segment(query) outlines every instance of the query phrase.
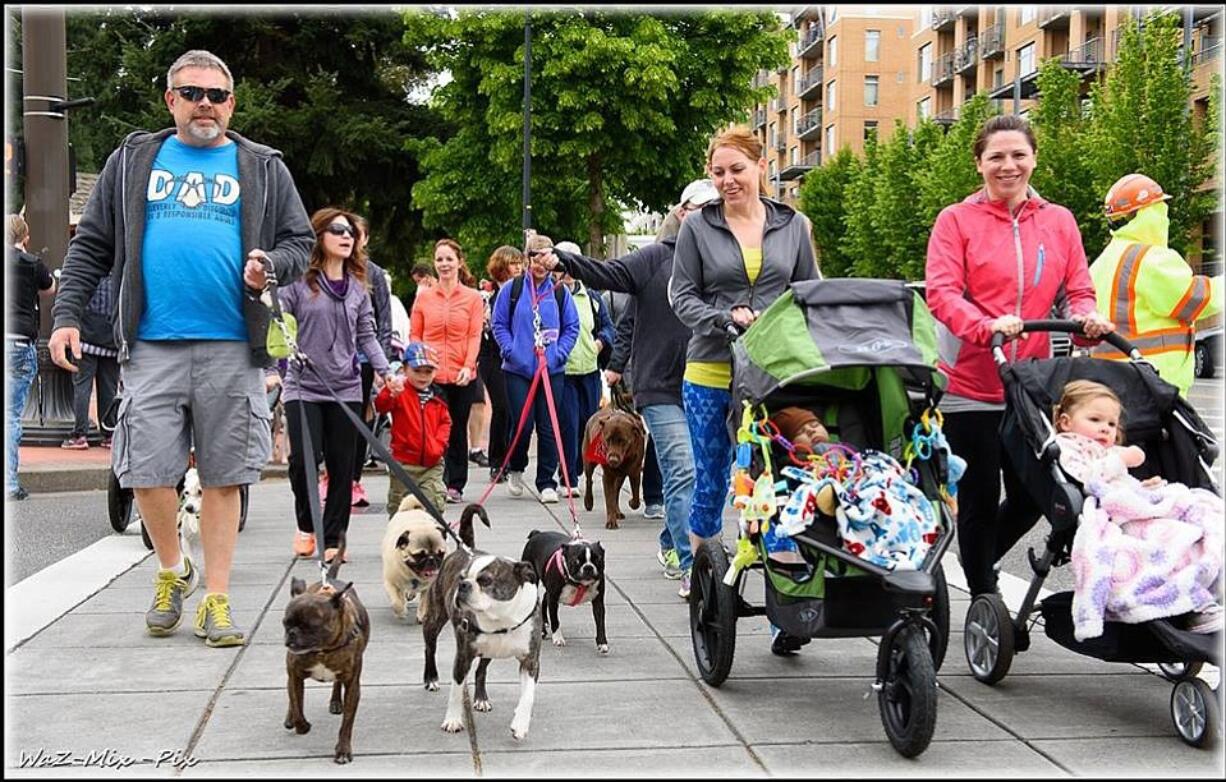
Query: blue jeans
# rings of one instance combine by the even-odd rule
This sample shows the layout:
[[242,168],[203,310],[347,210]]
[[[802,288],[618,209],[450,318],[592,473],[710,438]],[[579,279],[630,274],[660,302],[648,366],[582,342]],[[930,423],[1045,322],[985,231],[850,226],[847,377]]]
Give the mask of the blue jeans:
[[8,432],[6,444],[6,460],[7,464],[6,489],[9,494],[16,492],[20,485],[18,477],[19,446],[22,435],[21,417],[34,379],[38,373],[37,351],[33,342],[21,342],[6,338],[8,382]]
[[583,463],[580,451],[587,421],[599,408],[602,390],[599,371],[582,375],[565,375],[559,408],[559,424],[561,429],[564,452],[563,457],[571,486],[577,486]]
[[664,483],[665,522],[659,537],[660,549],[675,549],[683,570],[689,570],[693,558],[688,536],[691,505],[695,484],[694,460],[687,420],[683,408],[675,405],[646,405],[641,411],[651,435]]
[[728,417],[732,402],[730,390],[703,386],[683,381],[682,392],[686,419],[688,424],[696,472],[689,527],[695,535],[705,538],[720,536],[723,525],[723,514],[728,492],[730,470],[733,453],[727,426]]
[[[537,434],[537,454],[536,487],[538,492],[548,488],[556,488],[554,475],[558,468],[558,457],[553,428],[548,411],[544,387],[539,385],[529,415],[508,465],[509,471],[524,472],[528,461],[528,443],[534,428]],[[506,376],[512,435],[523,411],[532,379],[508,372]],[[559,403],[564,381],[562,373],[548,375],[555,403]]]

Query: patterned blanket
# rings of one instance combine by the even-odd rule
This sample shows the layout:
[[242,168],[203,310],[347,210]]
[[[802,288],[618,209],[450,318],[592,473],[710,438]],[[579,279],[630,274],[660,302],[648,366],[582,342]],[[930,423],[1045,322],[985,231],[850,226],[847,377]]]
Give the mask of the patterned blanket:
[[1223,555],[1223,501],[1215,493],[1174,483],[1149,489],[1127,474],[1110,480],[1094,478],[1085,484],[1088,494],[1072,550],[1072,568],[1076,580],[1072,605],[1075,639],[1082,640],[1102,635],[1104,621],[1135,623],[1201,610],[1219,601]]

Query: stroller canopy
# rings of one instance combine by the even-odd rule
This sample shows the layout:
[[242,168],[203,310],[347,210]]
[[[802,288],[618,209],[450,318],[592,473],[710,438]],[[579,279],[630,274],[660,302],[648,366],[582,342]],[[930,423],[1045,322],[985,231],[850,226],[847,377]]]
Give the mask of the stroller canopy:
[[937,369],[938,355],[934,321],[923,299],[901,280],[841,279],[799,281],[781,295],[733,345],[733,395],[738,404],[744,399],[756,404],[784,385],[825,385],[858,390],[868,382],[872,367],[893,367],[908,384],[929,387],[946,382]]

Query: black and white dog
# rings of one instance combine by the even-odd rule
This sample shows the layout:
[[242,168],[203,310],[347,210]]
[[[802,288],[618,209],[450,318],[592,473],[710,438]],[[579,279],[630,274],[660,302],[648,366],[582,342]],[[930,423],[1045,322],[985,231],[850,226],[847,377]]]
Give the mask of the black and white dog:
[[558,614],[559,602],[572,607],[591,603],[596,632],[596,647],[601,654],[608,654],[609,648],[605,626],[605,606],[604,599],[606,590],[604,552],[601,543],[584,540],[575,540],[562,532],[542,532],[534,529],[528,536],[521,558],[534,564],[546,592],[542,606],[542,635],[551,635],[554,646],[565,646],[566,641],[560,629]]
[[[448,620],[453,625],[456,643],[452,687],[442,729],[452,733],[464,730],[463,701],[469,672],[474,659],[480,658],[476,673],[473,707],[477,711],[490,711],[492,707],[486,689],[486,669],[493,658],[514,658],[519,661],[520,696],[510,727],[513,738],[520,741],[528,735],[539,671],[539,656],[541,641],[540,589],[535,571],[530,563],[461,548],[446,555],[440,572],[426,592],[427,605],[423,625],[425,648],[424,684],[427,690],[438,690],[438,674],[435,660],[438,635]],[[477,513],[489,525],[484,509],[472,503],[462,511],[459,536],[468,547],[473,547],[472,516]]]

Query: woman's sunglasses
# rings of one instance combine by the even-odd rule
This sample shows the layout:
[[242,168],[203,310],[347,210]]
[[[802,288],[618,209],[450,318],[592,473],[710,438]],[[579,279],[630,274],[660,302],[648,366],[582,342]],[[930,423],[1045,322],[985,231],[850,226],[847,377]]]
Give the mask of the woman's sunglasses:
[[328,233],[337,236],[342,236],[347,235],[354,238],[356,235],[354,229],[349,226],[338,224],[333,224],[328,226],[325,230]]
[[174,89],[180,96],[189,101],[194,102],[199,102],[206,96],[211,103],[216,104],[224,103],[231,95],[231,91],[220,88],[205,88],[197,86],[181,86]]

